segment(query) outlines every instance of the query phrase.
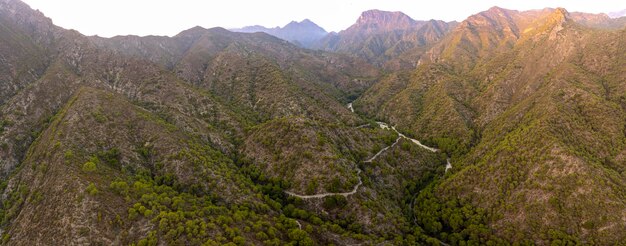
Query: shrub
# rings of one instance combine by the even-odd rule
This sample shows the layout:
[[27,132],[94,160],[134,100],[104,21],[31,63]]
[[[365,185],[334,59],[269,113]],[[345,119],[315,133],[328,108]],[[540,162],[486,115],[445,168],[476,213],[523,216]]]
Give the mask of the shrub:
[[237,236],[233,238],[233,242],[238,245],[245,245],[245,238],[244,238],[240,236]]
[[120,150],[117,148],[111,148],[110,150],[104,151],[99,152],[97,155],[98,158],[104,161],[104,163],[114,167],[118,167],[121,154]]
[[298,244],[296,245],[313,245],[314,243],[306,231],[298,229],[293,229],[289,230],[288,235],[289,239]]
[[110,188],[116,193],[122,195],[128,195],[129,189],[129,188],[128,184],[124,181],[115,181],[110,184]]
[[96,168],[96,163],[92,162],[93,161],[89,161],[85,163],[84,162],[82,169],[83,171],[87,172],[91,172],[96,171],[97,167]]
[[151,217],[153,215],[153,211],[149,209],[146,209],[143,213],[144,216],[147,217]]
[[72,159],[74,155],[73,156],[73,151],[71,150],[67,150],[64,155],[65,160],[68,161]]
[[98,191],[94,183],[90,183],[87,187],[86,190],[89,194],[93,196],[98,194]]

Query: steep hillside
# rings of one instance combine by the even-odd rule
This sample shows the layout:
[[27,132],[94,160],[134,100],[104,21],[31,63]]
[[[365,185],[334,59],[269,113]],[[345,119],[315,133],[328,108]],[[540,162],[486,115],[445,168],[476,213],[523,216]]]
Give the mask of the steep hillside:
[[[248,73],[258,69],[258,64],[253,62],[240,63],[241,59],[262,60],[267,64],[279,68],[279,72],[288,77],[300,87],[309,87],[304,90],[311,90],[313,86],[332,97],[344,100],[348,97],[357,95],[374,82],[378,72],[375,68],[363,61],[344,55],[339,55],[302,49],[266,34],[260,33],[249,34],[229,32],[221,28],[205,29],[200,27],[196,27],[185,31],[171,38],[163,37],[139,37],[131,36],[115,37],[111,39],[91,38],[98,46],[112,50],[119,54],[149,60],[165,67],[175,73],[182,79],[198,86],[205,86],[211,83],[222,74],[214,71],[215,67],[231,66],[228,59],[236,59],[231,63],[237,63],[239,70]],[[236,76],[219,79],[237,79]],[[229,71],[228,75],[235,75]]]
[[[367,157],[393,143],[394,133],[388,130],[356,128],[367,121],[349,111],[343,104],[370,86],[377,79],[378,70],[363,61],[344,55],[305,50],[266,34],[239,34],[220,29],[193,28],[173,37],[118,37],[111,39],[89,37],[54,26],[49,19],[20,2],[6,0],[1,3],[8,41],[6,53],[13,55],[6,69],[15,69],[28,59],[36,58],[42,64],[25,62],[29,74],[14,91],[7,93],[1,108],[2,169],[0,223],[3,244],[28,245],[50,242],[57,244],[101,243],[106,244],[154,243],[183,244],[242,242],[270,244],[292,242],[326,244],[366,243],[391,240],[384,229],[363,230],[373,225],[366,221],[349,221],[340,208],[348,203],[358,206],[369,200],[381,208],[385,202],[395,202],[395,209],[385,212],[397,220],[404,220],[407,204],[370,197],[348,201],[333,197],[322,207],[314,206],[315,202],[289,197],[287,191],[301,192],[315,183],[300,175],[278,176],[267,164],[268,156],[277,156],[289,161],[273,163],[289,174],[305,171],[319,182],[311,192],[342,192],[354,186],[357,193],[362,182],[358,165]],[[431,166],[418,174],[431,177],[442,160],[426,155],[418,160]],[[286,145],[287,134],[321,140],[298,146]],[[395,224],[388,221],[379,225],[395,229],[393,236],[406,229],[407,223]],[[13,72],[2,81],[2,86],[14,86],[20,78]],[[361,213],[373,218],[384,210],[363,208]],[[402,188],[407,180],[394,178],[393,188]],[[364,184],[375,193],[383,187]],[[311,161],[312,156],[334,161]],[[9,53],[9,48],[24,52]]]
[[130,176],[147,172],[151,177],[165,179],[176,184],[182,190],[192,191],[201,194],[211,193],[225,201],[251,200],[250,187],[240,187],[243,183],[239,180],[226,180],[236,169],[232,161],[214,149],[202,146],[195,140],[165,121],[111,93],[107,93],[89,88],[81,88],[53,119],[50,125],[33,144],[20,168],[8,184],[9,206],[4,208],[3,222],[11,222],[7,232],[17,244],[26,244],[43,241],[64,244],[88,242],[119,243],[136,240],[144,236],[140,231],[152,229],[148,220],[126,223],[126,209],[132,206],[130,199],[114,194],[109,187],[114,180],[125,180]]
[[484,216],[479,220],[486,221],[492,233],[482,232],[481,240],[493,239],[493,234],[510,241],[530,240],[540,244],[555,242],[572,242],[605,244],[624,240],[625,235],[618,229],[624,226],[624,178],[620,161],[625,137],[622,133],[624,112],[620,97],[623,93],[624,71],[624,31],[592,29],[563,9],[522,12],[493,8],[469,18],[420,60],[421,65],[409,75],[391,75],[373,87],[354,103],[355,108],[390,121],[420,137],[425,137],[453,156],[454,170],[451,176],[424,192],[416,199],[415,213],[423,216],[417,223],[431,235],[444,235],[440,239],[455,244],[468,238],[467,224],[458,224],[448,211],[470,206]]
[[[0,52],[2,55],[0,66],[0,105],[4,104],[8,99],[20,90],[27,86],[29,82],[33,81],[41,76],[47,65],[47,52],[40,47],[28,36],[20,30],[16,25],[5,20],[0,21],[8,24],[0,26]],[[3,14],[0,18],[5,18]]]

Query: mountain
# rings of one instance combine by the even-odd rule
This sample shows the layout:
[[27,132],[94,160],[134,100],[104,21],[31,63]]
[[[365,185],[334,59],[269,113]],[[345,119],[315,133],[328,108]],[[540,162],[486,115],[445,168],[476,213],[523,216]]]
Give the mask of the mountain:
[[[625,210],[623,160],[624,127],[622,123],[625,111],[620,99],[624,80],[624,30],[596,29],[576,21],[577,15],[562,9],[548,9],[522,12],[495,7],[468,18],[420,58],[420,65],[413,72],[391,74],[371,88],[353,104],[355,109],[380,119],[386,119],[403,131],[425,138],[425,142],[439,147],[452,156],[453,167],[450,176],[419,194],[414,207],[418,223],[430,235],[447,235],[441,240],[453,243],[474,230],[516,242],[531,241],[540,245],[558,242],[605,244],[624,241],[626,236],[621,231]],[[489,229],[469,228],[463,221],[475,219],[485,221]],[[475,211],[470,217],[456,211]]]
[[0,129],[0,245],[86,244],[127,245],[283,245],[346,245],[351,244],[414,245],[490,245],[535,244],[541,245],[618,244],[625,241],[626,188],[626,125],[626,88],[626,30],[604,15],[567,12],[564,8],[518,11],[495,7],[473,15],[460,23],[420,22],[398,12],[367,11],[353,27],[338,36],[371,37],[383,35],[402,38],[435,30],[436,23],[449,25],[444,33],[419,45],[428,35],[414,39],[413,47],[378,61],[365,59],[364,53],[334,52],[307,49],[265,33],[238,33],[219,28],[193,27],[172,37],[146,36],[91,37],[55,26],[51,20],[18,0],[0,0]]
[[574,12],[570,13],[570,17],[575,21],[580,24],[590,27],[594,28],[609,29],[621,29],[626,27],[626,17],[611,17],[605,14],[592,14],[584,13]]
[[376,10],[371,10],[362,13],[355,24],[340,32],[330,34],[312,47],[323,50],[356,55],[361,57],[376,65],[392,68],[413,68],[415,65],[414,61],[419,59],[420,55],[454,28],[455,22],[448,23],[436,20],[424,21],[416,21],[401,12],[391,12]]
[[[120,244],[143,243],[155,239],[174,244],[192,244],[246,240],[253,243],[308,240],[314,237],[318,242],[339,243],[347,239],[326,237],[341,232],[320,232],[319,236],[309,236],[309,232],[299,229],[297,220],[284,217],[281,207],[287,205],[286,188],[300,193],[300,183],[317,176],[321,191],[349,186],[354,173],[350,166],[342,167],[342,173],[327,173],[327,168],[319,168],[302,177],[265,179],[251,174],[261,172],[266,177],[273,174],[259,167],[262,154],[275,149],[274,145],[260,146],[258,152],[243,152],[258,143],[247,139],[252,138],[273,144],[285,136],[281,135],[268,136],[265,129],[288,130],[298,135],[327,136],[328,146],[342,152],[330,152],[335,162],[320,162],[328,167],[345,164],[354,167],[356,153],[368,154],[385,143],[375,137],[364,147],[355,144],[370,136],[351,126],[366,123],[343,106],[352,94],[369,86],[377,76],[377,70],[364,62],[346,56],[305,50],[266,34],[239,34],[220,29],[193,28],[173,37],[119,37],[108,39],[89,37],[54,26],[50,20],[19,1],[3,0],[0,4],[2,22],[3,52],[3,87],[12,88],[2,95],[1,113],[2,169],[0,220],[3,244],[21,245],[48,242],[56,244],[81,244],[85,243]],[[346,138],[360,137],[348,146],[337,138],[333,131],[346,131]],[[300,172],[291,160],[281,164],[287,172]],[[244,232],[247,225],[241,220],[258,222],[254,233]],[[282,122],[305,119],[301,128],[292,128]],[[321,224],[339,220],[320,215],[314,216]],[[296,154],[297,163],[303,162],[303,166],[321,164],[315,160],[304,161]],[[177,232],[178,226],[188,226],[194,233]],[[305,149],[317,157],[326,149]],[[144,200],[150,196],[158,200]]]
[[237,29],[231,29],[231,31],[237,32],[248,33],[263,32],[293,43],[302,47],[309,48],[316,42],[328,34],[324,29],[308,19],[306,19],[300,22],[293,21],[281,28],[281,27],[268,28],[261,26],[250,26]]
[[[89,37],[53,25],[51,20],[17,0],[1,0],[0,9],[3,42],[2,87],[11,89],[2,94],[0,110],[2,147],[0,154],[2,170],[0,220],[1,243],[10,245],[71,244],[223,244],[230,242],[258,244],[302,243],[333,244],[363,243],[391,240],[384,235],[406,233],[408,222],[403,214],[410,208],[402,199],[410,194],[389,192],[428,181],[443,172],[444,158],[349,111],[345,104],[359,95],[379,77],[378,69],[350,56],[303,49],[264,33],[245,34],[230,32],[221,28],[205,29],[197,26],[172,37],[121,36],[108,39]],[[325,194],[318,200],[299,199],[296,194]],[[365,159],[377,166],[362,166]],[[355,189],[351,195],[337,195]]]

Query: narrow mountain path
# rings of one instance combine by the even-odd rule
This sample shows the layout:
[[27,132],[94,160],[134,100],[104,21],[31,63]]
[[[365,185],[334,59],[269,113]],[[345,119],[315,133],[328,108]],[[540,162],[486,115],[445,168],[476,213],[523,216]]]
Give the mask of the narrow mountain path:
[[381,122],[377,122],[382,129],[390,129],[397,133],[399,136],[399,138],[404,138],[423,148],[432,152],[436,152],[439,151],[438,149],[424,145],[418,140],[411,138],[410,138],[396,130],[397,129],[393,126],[390,127],[387,123]]
[[372,157],[364,162],[369,163],[370,163],[375,159],[381,154],[397,144],[402,137],[398,137],[393,144],[382,149]]

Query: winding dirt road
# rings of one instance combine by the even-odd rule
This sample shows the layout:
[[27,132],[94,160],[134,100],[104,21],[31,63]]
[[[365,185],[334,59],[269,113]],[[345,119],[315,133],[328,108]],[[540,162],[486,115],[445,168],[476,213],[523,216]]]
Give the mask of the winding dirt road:
[[[410,138],[401,133],[393,126],[390,127],[387,123],[381,122],[377,122],[380,128],[387,130],[392,130],[398,134],[398,138],[396,140],[393,144],[382,149],[377,153],[369,159],[364,161],[366,163],[370,163],[379,156],[386,151],[394,146],[398,143],[400,139],[404,138],[423,148],[432,152],[436,152],[440,150],[421,144],[421,142],[415,139]],[[288,191],[283,191],[288,195],[297,197],[302,199],[306,199],[325,198],[325,197],[338,195],[342,196],[347,197],[354,194],[358,191],[358,188],[362,185],[362,181],[360,176],[361,170],[357,168],[358,183],[355,186],[352,191],[348,192],[340,193],[324,193],[312,195],[303,195]],[[446,172],[452,167],[448,158],[446,168]],[[353,112],[354,112],[351,102],[346,106]],[[368,125],[364,125],[356,127],[359,128],[364,127]]]

